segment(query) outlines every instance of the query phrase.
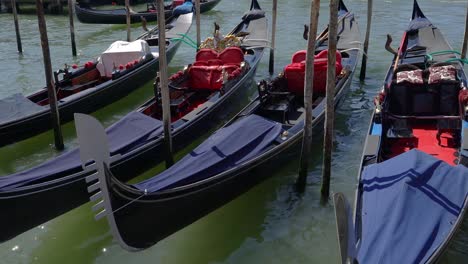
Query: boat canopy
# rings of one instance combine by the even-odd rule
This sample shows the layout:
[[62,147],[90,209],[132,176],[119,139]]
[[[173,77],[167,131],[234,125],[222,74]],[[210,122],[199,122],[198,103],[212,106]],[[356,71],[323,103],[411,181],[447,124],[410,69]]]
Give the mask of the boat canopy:
[[468,168],[461,165],[452,166],[426,153],[414,149],[384,162],[367,166],[363,172],[361,182],[363,190],[361,217],[362,217],[360,242],[357,255],[359,263],[425,263],[444,241],[459,217],[468,193]]
[[154,192],[168,188],[180,186],[202,180],[232,168],[258,155],[268,149],[272,142],[277,139],[281,132],[282,128],[281,124],[268,120],[256,115],[249,115],[227,127],[220,129],[195,149],[167,170],[154,177],[134,185],[137,189],[147,192]]
[[132,42],[120,41],[116,41],[110,45],[110,47],[98,58],[98,62],[96,68],[100,71],[101,76],[112,77],[112,73],[115,69],[119,68],[120,65],[125,66],[128,62],[140,61],[144,56],[152,54],[150,48],[147,42],[143,40],[136,40]]
[[43,106],[37,105],[20,93],[16,93],[12,95],[5,98],[0,98],[0,124],[6,123],[15,120],[43,111],[46,108]]
[[[151,140],[158,136],[162,133],[162,122],[147,116],[139,112],[131,112],[118,122],[108,128],[106,131],[108,137],[111,154],[118,152],[126,152],[134,147]],[[81,160],[79,154],[79,149],[74,149],[63,154],[54,159],[27,170],[7,176],[0,176],[0,192],[11,190],[34,182],[38,182],[58,173],[73,170],[79,171],[81,167]]]

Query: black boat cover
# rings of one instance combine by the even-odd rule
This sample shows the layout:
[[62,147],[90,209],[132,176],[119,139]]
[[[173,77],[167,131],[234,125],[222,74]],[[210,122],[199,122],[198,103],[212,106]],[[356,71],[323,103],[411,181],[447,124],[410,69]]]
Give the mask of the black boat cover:
[[134,185],[137,189],[150,193],[169,188],[180,186],[202,180],[235,167],[240,164],[264,152],[281,133],[282,127],[280,123],[275,122],[268,120],[256,115],[250,115],[237,121],[229,126],[219,130],[186,156],[167,170],[156,176]]
[[[136,146],[143,144],[161,135],[162,131],[162,122],[145,115],[139,112],[132,112],[105,130],[108,136],[110,152],[123,154]],[[79,149],[73,149],[47,162],[41,164],[28,170],[16,173],[12,175],[0,177],[0,192],[11,190],[32,183],[38,182],[47,179],[47,177],[52,177],[58,173],[73,170],[79,170],[81,167],[81,162],[79,154]]]
[[37,105],[20,93],[17,93],[5,98],[0,98],[0,124],[6,123],[15,120],[43,111],[46,108],[43,106]]
[[364,169],[361,181],[363,192],[361,217],[362,234],[357,258],[359,263],[425,263],[444,241],[456,222],[464,205],[464,201],[468,194],[468,168],[460,165],[454,167],[423,152],[414,149],[396,157],[381,163],[368,166]]

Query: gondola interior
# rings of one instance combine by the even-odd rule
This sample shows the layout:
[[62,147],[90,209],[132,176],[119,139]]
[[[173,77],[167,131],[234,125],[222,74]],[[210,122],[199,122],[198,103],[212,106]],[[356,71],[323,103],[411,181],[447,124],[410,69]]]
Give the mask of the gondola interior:
[[438,30],[430,26],[408,31],[403,44],[401,58],[397,62],[397,66],[393,65],[393,74],[389,75],[384,89],[376,100],[377,104],[382,106],[378,116],[382,126],[374,126],[374,129],[382,129],[383,133],[380,161],[386,160],[415,148],[420,150],[453,165],[458,164],[458,150],[461,145],[461,137],[462,121],[465,104],[460,100],[466,92],[465,75],[461,64],[452,51],[439,51],[437,45],[431,45],[429,50],[423,42],[436,43],[442,39]]

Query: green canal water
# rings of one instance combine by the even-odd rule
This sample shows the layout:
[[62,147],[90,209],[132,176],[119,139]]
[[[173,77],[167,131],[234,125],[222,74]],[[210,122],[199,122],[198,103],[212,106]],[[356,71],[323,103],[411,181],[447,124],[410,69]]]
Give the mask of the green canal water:
[[[322,135],[316,134],[307,187],[304,195],[296,194],[293,187],[299,159],[294,157],[264,182],[223,207],[148,249],[137,253],[128,253],[113,242],[106,221],[95,222],[88,203],[0,245],[0,263],[230,263],[338,263],[339,259],[334,217],[332,206],[320,206],[319,197],[322,150]],[[332,191],[345,193],[349,200],[353,200],[359,161],[373,104],[372,99],[380,88],[392,55],[384,51],[385,35],[391,33],[396,47],[411,15],[412,1],[383,0],[375,1],[367,78],[364,84],[360,85],[356,75],[350,91],[337,112],[336,120],[335,147],[333,154]],[[43,86],[45,79],[36,17],[32,15],[19,15],[24,54],[17,54],[12,14],[0,14],[0,98],[17,92],[29,93]],[[64,63],[83,63],[97,56],[116,40],[122,40],[126,38],[125,25],[86,25],[75,21],[78,55],[75,59],[71,55],[67,16],[46,16],[53,68],[62,67]],[[277,47],[275,65],[277,73],[288,62],[294,51],[305,48],[306,43],[302,38],[303,24],[309,23],[309,0],[280,0],[278,6]],[[0,176],[25,169],[58,155],[52,144],[52,133],[48,132],[13,145],[0,148]],[[420,4],[424,12],[442,31],[455,49],[461,49],[467,1],[451,1],[421,0]],[[224,34],[234,26],[249,6],[250,0],[224,0],[214,10],[202,15],[202,33],[205,37],[212,29],[213,22],[218,21]],[[151,96],[151,84],[149,83],[125,98],[93,114],[107,126],[119,119]],[[468,263],[468,218],[443,259],[441,263]],[[182,45],[169,67],[170,74],[194,60],[194,49]],[[362,0],[347,0],[346,4],[356,15],[364,38],[367,2]],[[73,123],[68,123],[63,127],[67,149],[77,146]],[[255,79],[268,78],[268,57],[264,56]],[[326,25],[328,17],[328,1],[322,1],[320,20],[320,28]],[[243,101],[238,103],[239,110],[255,94],[255,88],[251,87]],[[272,1],[259,0],[262,7],[270,13]],[[149,177],[162,169],[160,165],[139,177]],[[139,35],[142,31],[136,24],[132,29],[132,37]],[[39,214],[42,208],[31,208],[30,215]],[[199,139],[179,155],[181,156],[203,139]],[[195,39],[195,28],[191,29],[190,36]],[[55,204],[43,204],[45,208]],[[0,217],[8,217],[0,212]]]

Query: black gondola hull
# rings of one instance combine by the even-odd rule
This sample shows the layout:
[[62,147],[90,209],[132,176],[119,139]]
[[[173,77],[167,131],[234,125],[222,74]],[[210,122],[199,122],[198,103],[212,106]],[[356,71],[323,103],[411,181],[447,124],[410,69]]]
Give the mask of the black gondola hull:
[[[126,24],[126,14],[125,9],[105,10],[100,10],[88,8],[88,5],[80,6],[80,4],[76,4],[75,9],[78,20],[83,23],[102,24]],[[141,17],[143,17],[149,22],[153,21],[157,21],[157,12],[140,12],[138,13],[134,13],[130,15],[131,19],[131,23],[137,23],[142,21]],[[208,0],[210,1],[200,3],[200,9],[201,13],[206,12],[214,8],[221,0]],[[172,15],[172,10],[165,10],[165,17],[167,18]]]
[[[152,79],[159,68],[159,59],[153,59],[128,74],[114,80],[109,81],[90,89],[90,92],[80,97],[73,100],[69,100],[62,102],[58,100],[58,108],[60,116],[60,123],[63,124],[73,120],[73,113],[91,113],[122,98],[138,88],[142,86]],[[50,109],[47,109],[35,115],[0,126],[0,147],[9,144],[28,138],[48,130],[52,128],[52,123]],[[172,60],[181,42],[176,42],[167,51],[167,57],[168,61]]]

